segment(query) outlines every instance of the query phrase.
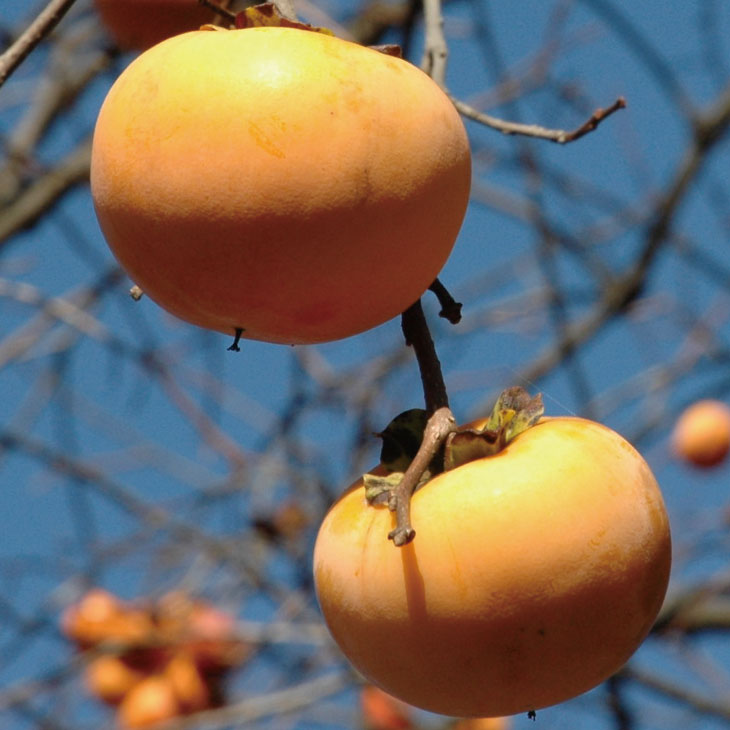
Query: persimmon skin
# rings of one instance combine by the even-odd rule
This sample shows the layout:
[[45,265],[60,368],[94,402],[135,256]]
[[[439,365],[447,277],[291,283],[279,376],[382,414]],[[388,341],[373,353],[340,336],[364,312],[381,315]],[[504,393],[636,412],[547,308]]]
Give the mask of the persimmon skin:
[[91,168],[91,188],[98,219],[109,246],[133,281],[161,306],[184,321],[233,335],[238,327],[246,338],[289,344],[324,342],[355,335],[397,316],[421,296],[446,262],[464,218],[470,187],[470,153],[465,129],[451,101],[427,75],[406,61],[325,34],[290,28],[261,27],[238,30],[190,32],[164,41],[139,56],[117,79],[101,108],[94,135]]
[[315,587],[325,622],[345,655],[366,678],[407,703],[445,715],[468,717],[512,715],[559,703],[587,691],[618,670],[646,637],[664,598],[670,570],[671,546],[668,518],[658,486],[647,464],[631,445],[605,426],[577,418],[547,418],[516,438],[502,452],[439,475],[413,495],[412,508],[415,541],[398,549],[386,538],[396,520],[385,506],[367,506],[361,481],[356,482],[333,506],[323,521],[314,549]]
[[675,454],[681,459],[695,466],[705,468],[717,466],[725,460],[730,450],[730,407],[721,401],[707,399],[696,402],[683,411],[676,423],[672,435],[672,446]]
[[213,21],[214,15],[210,10],[200,5],[197,0],[94,0],[94,4],[104,25],[118,46],[125,50],[144,50],[165,39],[181,33],[197,29],[204,24]]

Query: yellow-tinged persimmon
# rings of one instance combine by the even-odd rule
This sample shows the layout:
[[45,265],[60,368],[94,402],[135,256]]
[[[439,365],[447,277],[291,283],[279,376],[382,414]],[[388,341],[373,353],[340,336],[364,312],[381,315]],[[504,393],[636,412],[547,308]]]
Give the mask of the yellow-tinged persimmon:
[[699,467],[711,467],[722,463],[730,450],[730,407],[721,401],[707,399],[696,402],[683,411],[676,423],[672,435],[672,444],[674,452],[678,457],[689,463]]
[[120,48],[131,50],[144,50],[165,39],[184,32],[194,30],[214,19],[214,13],[209,9],[204,7],[196,0],[94,0],[94,4],[104,25]]
[[633,654],[649,631],[665,596],[671,561],[670,529],[662,497],[648,465],[634,448],[611,429],[584,419],[562,417],[543,420],[516,437],[500,453],[471,461],[434,477],[413,495],[411,510],[416,539],[398,549],[386,538],[396,519],[386,506],[367,504],[362,479],[345,492],[325,517],[314,548],[315,587],[325,621],[344,654],[364,676],[401,700],[427,710],[459,717],[504,716],[553,705],[587,691],[611,675]]
[[168,677],[161,675],[150,675],[137,684],[126,694],[118,708],[118,716],[119,725],[126,730],[145,727],[174,719],[182,713],[182,709],[178,701],[173,687]]
[[330,341],[353,335],[383,323],[406,309],[428,288],[449,256],[464,216],[470,189],[470,151],[463,123],[447,95],[424,72],[404,60],[322,33],[295,28],[256,27],[236,30],[200,30],[170,38],[138,56],[116,81],[102,106],[95,129],[91,165],[91,189],[101,229],[118,260],[143,291],[172,314],[200,326],[253,339],[290,344]]
[[84,670],[84,680],[90,692],[103,701],[109,704],[115,705],[119,704],[127,693],[144,678],[144,674],[129,664],[123,657],[114,655],[102,655],[92,660]]

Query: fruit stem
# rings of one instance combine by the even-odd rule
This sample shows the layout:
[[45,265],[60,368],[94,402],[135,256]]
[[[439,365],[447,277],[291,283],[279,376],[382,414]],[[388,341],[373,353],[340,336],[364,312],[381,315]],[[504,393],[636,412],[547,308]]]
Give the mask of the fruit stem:
[[456,430],[456,423],[449,406],[447,393],[440,364],[422,307],[420,298],[402,314],[401,325],[407,345],[412,347],[415,352],[423,387],[426,409],[429,415],[421,444],[415,457],[408,467],[400,484],[393,490],[389,503],[389,508],[396,513],[396,526],[387,536],[399,547],[408,543],[416,536],[410,520],[410,503],[412,495],[421,478],[448,435]]
[[236,327],[234,334],[234,342],[226,349],[229,351],[239,352],[240,348],[239,344],[245,329],[241,327]]
[[388,538],[392,540],[396,546],[400,547],[410,542],[415,536],[415,531],[411,524],[410,517],[410,504],[412,495],[419,481],[443,443],[450,434],[456,431],[456,422],[450,409],[446,406],[438,409],[431,414],[426,425],[422,442],[415,457],[407,469],[400,484],[392,490],[389,502],[389,508],[396,513],[396,527],[388,533]]
[[401,326],[407,345],[412,347],[416,355],[422,382],[426,409],[430,414],[443,407],[449,408],[448,397],[442,374],[441,367],[422,307],[420,298],[401,315]]

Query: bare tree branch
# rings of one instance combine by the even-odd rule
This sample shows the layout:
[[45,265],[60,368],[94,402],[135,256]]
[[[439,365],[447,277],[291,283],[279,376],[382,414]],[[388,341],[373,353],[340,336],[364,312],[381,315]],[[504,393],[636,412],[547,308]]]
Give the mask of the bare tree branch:
[[47,37],[71,7],[76,0],[51,0],[46,7],[19,37],[0,57],[0,87],[4,84],[10,76],[30,53],[43,39]]

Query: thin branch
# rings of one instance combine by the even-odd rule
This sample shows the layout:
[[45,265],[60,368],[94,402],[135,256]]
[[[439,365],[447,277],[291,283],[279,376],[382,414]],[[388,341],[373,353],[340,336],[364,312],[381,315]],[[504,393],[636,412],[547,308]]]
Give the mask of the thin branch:
[[0,57],[0,87],[4,83],[30,53],[43,39],[49,35],[76,0],[51,0],[47,6],[16,40]]
[[573,142],[596,129],[600,123],[617,111],[626,107],[626,100],[620,96],[613,104],[606,108],[600,108],[594,112],[588,120],[572,131],[545,128],[539,125],[530,125],[508,121],[484,113],[457,99],[452,100],[458,111],[468,118],[508,135],[519,135],[542,139],[560,144]]
[[64,194],[71,188],[88,180],[91,152],[91,142],[90,138],[81,143],[54,167],[39,177],[13,200],[7,203],[0,214],[0,250],[10,237],[34,223]]
[[674,682],[660,677],[654,674],[627,665],[619,673],[620,677],[637,683],[649,689],[690,708],[695,711],[703,714],[715,716],[725,720],[730,720],[730,703],[705,696],[691,689],[686,683]]
[[425,27],[425,43],[424,52],[421,64],[422,69],[438,83],[440,87],[445,88],[446,65],[448,56],[448,49],[443,31],[443,18],[441,8],[441,0],[423,0],[423,4]]

